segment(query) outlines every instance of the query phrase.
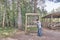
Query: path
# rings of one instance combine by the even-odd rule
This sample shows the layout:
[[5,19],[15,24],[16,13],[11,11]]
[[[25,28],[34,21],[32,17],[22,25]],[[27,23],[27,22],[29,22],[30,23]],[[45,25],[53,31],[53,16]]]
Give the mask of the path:
[[15,37],[10,38],[6,38],[6,40],[60,40],[60,32],[55,31],[51,30],[43,29],[43,33],[42,37],[38,37],[37,34],[38,33],[30,33],[29,35],[25,35],[24,32],[23,32],[19,34],[14,36]]

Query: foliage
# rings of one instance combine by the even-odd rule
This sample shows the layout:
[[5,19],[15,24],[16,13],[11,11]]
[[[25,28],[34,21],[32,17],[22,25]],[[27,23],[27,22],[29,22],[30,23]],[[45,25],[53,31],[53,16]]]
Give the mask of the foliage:
[[4,30],[1,26],[0,28],[0,37],[9,37],[14,35],[14,33],[18,30],[12,27],[4,27]]
[[[3,14],[6,12],[4,24],[6,24],[3,26],[8,27],[10,26],[11,27],[17,27],[18,23],[17,25],[18,18],[18,14],[17,5],[17,0],[10,0],[12,1],[6,0],[0,0],[0,25],[2,28],[3,22],[2,24],[3,20]],[[25,23],[25,14],[28,13],[33,13],[34,12],[33,7],[34,4],[32,4],[32,1],[28,0],[19,0],[21,1],[20,4],[21,8],[22,20],[23,24],[22,22],[23,26],[24,29]],[[46,14],[44,10],[42,14],[42,12],[38,7],[37,9],[37,13],[40,13],[41,14],[40,17],[43,13],[45,15]],[[11,2],[12,2],[12,3],[11,4]],[[6,8],[6,9],[5,10],[5,8]],[[5,11],[5,12],[4,13],[4,11]]]

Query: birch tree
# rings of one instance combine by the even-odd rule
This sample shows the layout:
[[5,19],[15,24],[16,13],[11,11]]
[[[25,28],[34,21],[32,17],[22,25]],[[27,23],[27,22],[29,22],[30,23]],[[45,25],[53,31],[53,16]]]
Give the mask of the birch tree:
[[6,1],[8,0],[4,0],[4,9],[3,18],[2,27],[6,26],[5,25],[5,20],[6,10],[6,6],[7,2]]
[[22,18],[21,11],[20,0],[17,0],[17,4],[18,16],[18,29],[22,29]]

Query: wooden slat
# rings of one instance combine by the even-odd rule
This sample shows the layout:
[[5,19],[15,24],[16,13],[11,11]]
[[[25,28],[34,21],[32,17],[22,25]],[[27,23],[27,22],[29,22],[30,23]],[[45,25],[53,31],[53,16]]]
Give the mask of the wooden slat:
[[41,15],[38,13],[26,13],[26,15]]

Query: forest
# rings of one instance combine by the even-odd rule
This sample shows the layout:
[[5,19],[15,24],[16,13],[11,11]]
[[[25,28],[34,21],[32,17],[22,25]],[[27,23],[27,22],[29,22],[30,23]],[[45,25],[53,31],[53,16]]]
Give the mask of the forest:
[[[49,14],[45,8],[48,5],[45,5],[46,0],[0,0],[0,35],[1,37],[8,37],[13,35],[17,33],[18,33],[23,30],[24,31],[25,30],[25,24],[26,22],[25,21],[26,21],[26,15],[25,15],[26,13],[31,13],[32,14],[32,13],[39,13],[40,14],[40,18],[46,16],[47,14]],[[48,30],[48,29],[45,30],[45,29],[43,29],[44,31],[43,32],[46,32],[44,33],[45,34],[44,37],[47,37],[47,38],[49,37],[50,38],[50,35],[52,36],[52,35],[54,35],[54,37],[56,36],[54,35],[55,34],[55,31],[54,34],[52,33],[54,31]],[[50,13],[53,13],[57,11],[57,12],[60,12],[60,7],[57,8],[57,9],[55,9],[53,8],[53,10]],[[41,19],[41,21],[44,21],[45,20],[46,22],[50,22],[51,20],[48,18],[48,19]],[[54,1],[55,3],[60,2],[59,0],[58,1],[54,1],[54,0],[49,0],[52,3],[52,1]],[[22,35],[23,38],[25,38],[26,35],[24,34]],[[18,39],[20,37],[20,33],[18,37]],[[30,30],[33,30],[34,28],[32,28]],[[59,20],[57,19],[58,22]],[[52,8],[51,6],[50,8]],[[51,31],[50,33],[49,31]],[[57,33],[56,35],[58,35]],[[37,39],[38,37],[36,37]],[[33,35],[36,36],[36,35]],[[60,36],[59,37],[57,36],[59,38]],[[23,36],[24,35],[24,37]],[[27,37],[28,38],[28,36]],[[33,18],[34,19],[34,18]],[[53,20],[54,20],[54,19]],[[55,19],[56,20],[56,19]],[[48,21],[47,21],[48,20]],[[33,24],[33,23],[32,23]],[[46,25],[45,25],[46,26]],[[48,30],[48,31],[47,30]],[[30,32],[30,31],[29,31]],[[53,37],[52,38],[53,38]]]

